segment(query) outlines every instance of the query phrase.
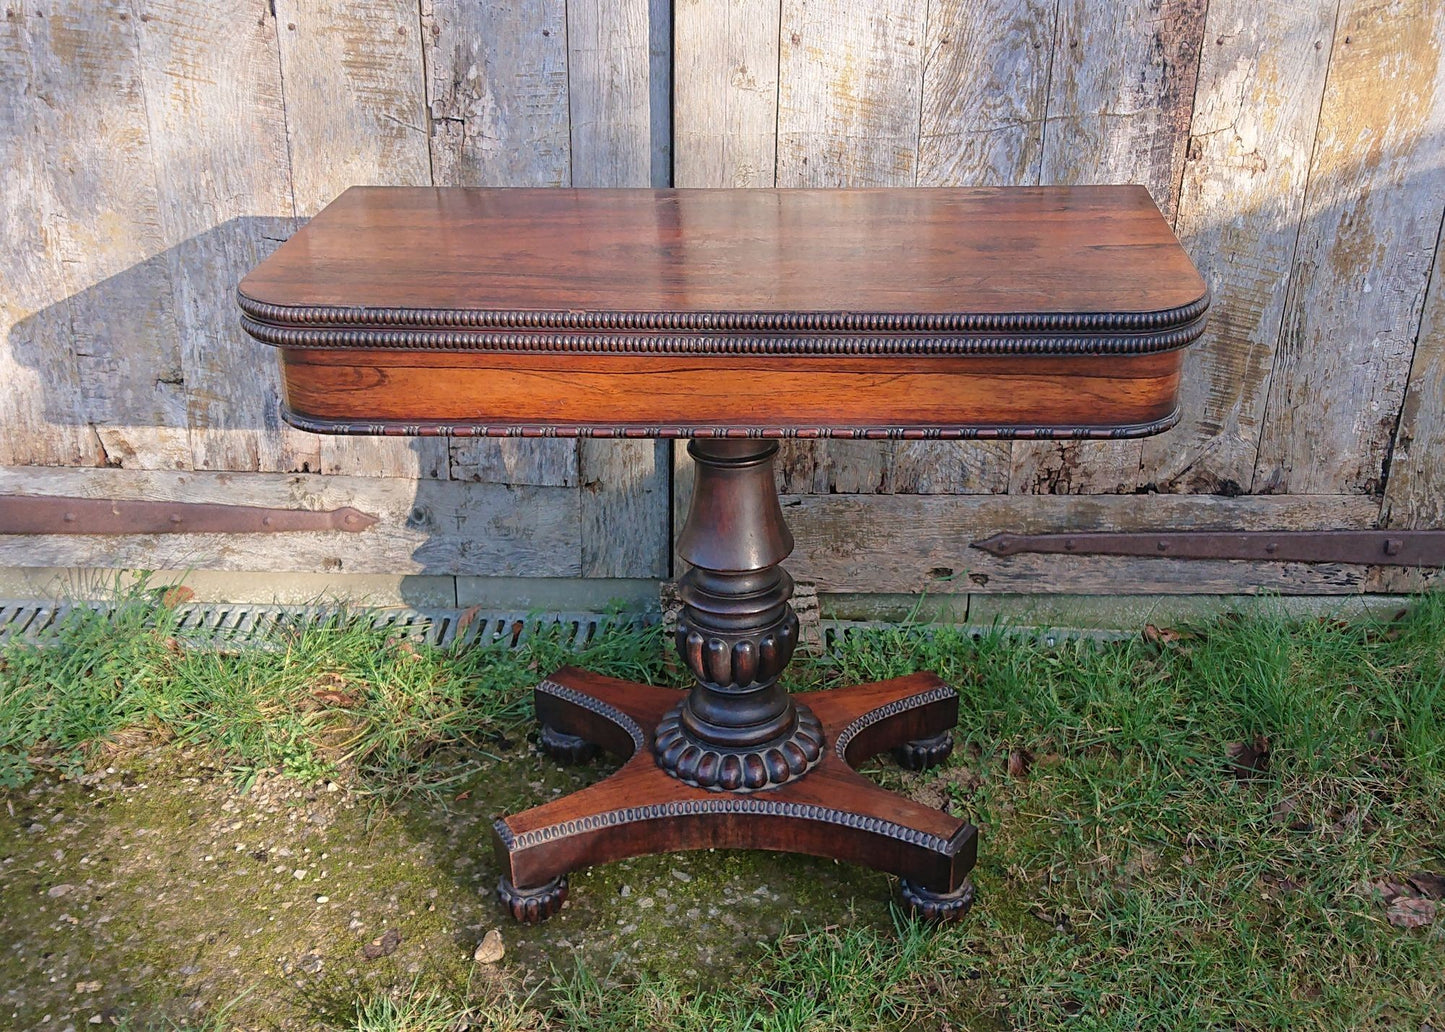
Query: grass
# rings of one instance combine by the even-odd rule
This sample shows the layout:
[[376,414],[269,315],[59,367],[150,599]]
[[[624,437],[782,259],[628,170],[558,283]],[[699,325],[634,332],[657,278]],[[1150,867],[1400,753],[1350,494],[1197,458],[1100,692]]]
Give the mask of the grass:
[[[1145,640],[1043,646],[911,625],[846,637],[827,660],[799,658],[790,674],[794,690],[935,669],[962,691],[956,753],[947,766],[919,777],[880,761],[869,771],[885,783],[965,813],[981,827],[980,903],[962,926],[933,930],[896,915],[894,925],[819,921],[758,946],[745,978],[706,990],[664,970],[628,980],[559,959],[550,978],[483,987],[418,981],[357,1001],[354,1018],[328,1026],[372,1030],[485,1028],[670,1029],[1413,1029],[1445,1027],[1445,914],[1425,928],[1395,928],[1370,883],[1423,870],[1445,873],[1445,595],[1418,598],[1407,617],[1386,625],[1257,617],[1222,620]],[[272,649],[232,653],[182,647],[171,610],[141,591],[108,616],[79,614],[62,631],[58,648],[13,644],[0,651],[0,785],[16,790],[40,775],[74,776],[118,750],[169,741],[207,750],[243,785],[260,770],[280,770],[300,780],[333,779],[386,799],[439,791],[440,757],[507,751],[529,722],[527,690],[540,674],[565,661],[632,678],[667,681],[658,631],[614,629],[574,656],[562,635],[536,634],[517,648],[430,649],[375,631],[356,614],[278,633]]]

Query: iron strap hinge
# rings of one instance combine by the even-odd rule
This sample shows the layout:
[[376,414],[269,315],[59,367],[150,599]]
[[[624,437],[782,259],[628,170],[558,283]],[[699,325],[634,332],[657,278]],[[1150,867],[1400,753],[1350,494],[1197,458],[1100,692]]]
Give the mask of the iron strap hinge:
[[378,517],[350,507],[321,511],[269,508],[213,503],[195,503],[46,496],[8,496],[0,496],[0,535],[103,535],[192,533],[269,533],[307,531],[361,532],[378,522]]
[[1445,530],[1233,531],[1001,534],[973,542],[971,546],[1001,557],[1025,552],[1186,559],[1230,559],[1285,562],[1362,564],[1420,567],[1445,567]]

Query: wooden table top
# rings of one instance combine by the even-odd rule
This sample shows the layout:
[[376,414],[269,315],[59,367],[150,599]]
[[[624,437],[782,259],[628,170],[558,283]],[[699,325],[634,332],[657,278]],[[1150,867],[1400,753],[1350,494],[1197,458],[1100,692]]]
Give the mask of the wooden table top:
[[1142,186],[821,190],[633,190],[350,188],[245,278],[237,290],[247,332],[282,349],[290,419],[299,426],[330,432],[680,435],[722,433],[876,436],[1112,436],[1156,432],[1172,419],[1181,349],[1202,331],[1208,288]]

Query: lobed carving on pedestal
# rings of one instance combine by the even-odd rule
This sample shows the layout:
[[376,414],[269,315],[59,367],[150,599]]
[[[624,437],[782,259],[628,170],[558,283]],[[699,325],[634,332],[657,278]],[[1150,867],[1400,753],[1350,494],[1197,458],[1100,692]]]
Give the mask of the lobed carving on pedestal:
[[798,640],[799,620],[789,606],[783,617],[767,628],[730,632],[704,627],[684,609],[675,633],[676,648],[694,676],[716,688],[741,687],[776,681],[792,658]]
[[821,723],[807,706],[795,702],[796,721],[791,732],[782,739],[742,749],[713,745],[690,736],[682,723],[683,703],[665,713],[657,729],[654,747],[658,766],[670,775],[689,785],[719,791],[746,793],[778,786],[801,776],[816,766],[823,754],[824,735]]

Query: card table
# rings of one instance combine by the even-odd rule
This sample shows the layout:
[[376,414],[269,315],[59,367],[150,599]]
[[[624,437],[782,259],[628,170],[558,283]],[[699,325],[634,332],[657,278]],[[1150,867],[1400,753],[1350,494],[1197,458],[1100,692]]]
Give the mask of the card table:
[[978,831],[968,821],[877,787],[853,768],[889,749],[906,768],[922,770],[948,757],[959,706],[955,690],[930,673],[792,696],[778,685],[799,637],[784,561],[794,545],[779,504],[772,467],[780,438],[1019,439],[1129,438],[1160,432],[1174,423],[1183,349],[1201,333],[1209,298],[1204,282],[1142,186],[822,190],[643,190],[350,188],[242,280],[237,293],[245,331],[279,350],[288,423],[321,434],[689,438],[697,482],[675,552],[686,562],[675,645],[695,683],[685,692],[563,668],[539,683],[533,696],[545,751],[578,762],[601,748],[622,758],[621,769],[593,786],[495,822],[501,900],[519,921],[540,921],[561,907],[571,870],[671,849],[752,848],[809,853],[896,873],[906,906],[929,919],[954,920],[971,906]]

